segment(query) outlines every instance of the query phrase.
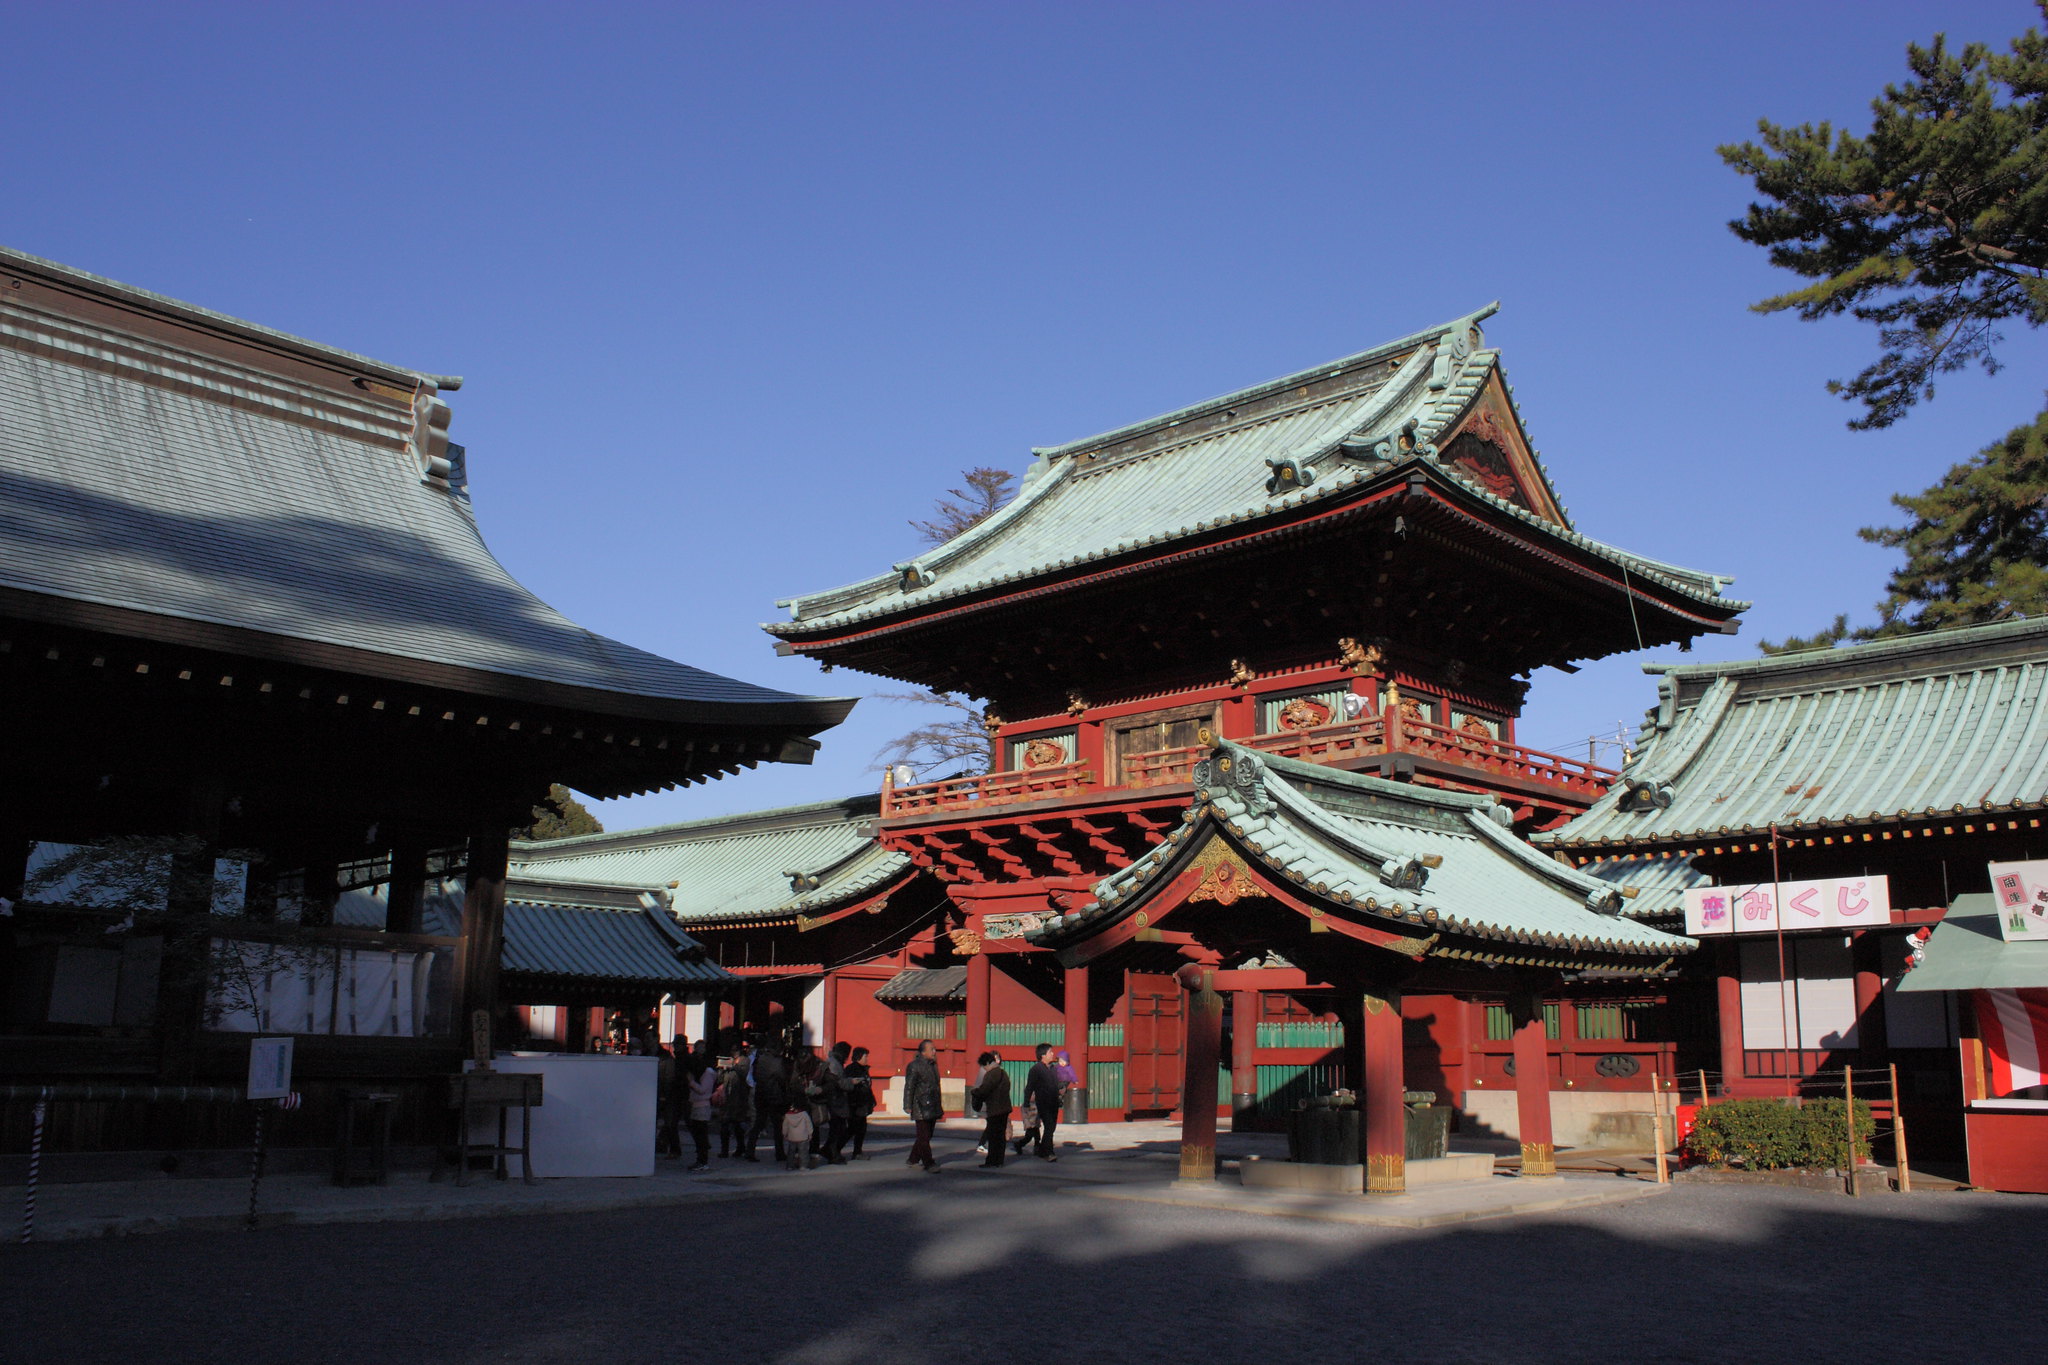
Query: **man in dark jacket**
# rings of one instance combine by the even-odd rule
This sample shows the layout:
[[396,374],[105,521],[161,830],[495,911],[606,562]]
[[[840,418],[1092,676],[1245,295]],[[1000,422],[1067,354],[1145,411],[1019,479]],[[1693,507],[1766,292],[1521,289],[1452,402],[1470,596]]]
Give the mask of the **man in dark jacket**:
[[850,1095],[854,1085],[846,1074],[845,1067],[852,1050],[850,1042],[840,1041],[833,1045],[819,1074],[820,1098],[828,1114],[828,1131],[823,1147],[823,1155],[829,1164],[847,1164],[843,1149],[850,1132]]
[[928,1174],[940,1169],[932,1151],[931,1143],[936,1124],[944,1115],[939,1074],[935,1061],[936,1047],[931,1040],[920,1041],[917,1054],[906,1067],[903,1100],[905,1112],[914,1122],[916,1135],[906,1164],[921,1165]]
[[774,1040],[763,1042],[754,1053],[751,1075],[754,1092],[754,1119],[746,1144],[747,1160],[759,1160],[754,1151],[764,1130],[772,1135],[776,1162],[785,1161],[785,1146],[782,1130],[782,1120],[789,1106],[788,1069],[781,1047]]
[[1000,1064],[998,1053],[986,1050],[977,1060],[983,1072],[970,1093],[984,1113],[986,1121],[983,1143],[987,1153],[983,1167],[998,1168],[1004,1164],[1008,1120],[1013,1107],[1008,1073]]
[[1035,1155],[1044,1160],[1056,1162],[1053,1139],[1061,1104],[1061,1088],[1051,1061],[1053,1049],[1050,1044],[1041,1043],[1037,1046],[1034,1063],[1027,1076],[1024,1099],[1027,1109],[1033,1112],[1036,1137]]

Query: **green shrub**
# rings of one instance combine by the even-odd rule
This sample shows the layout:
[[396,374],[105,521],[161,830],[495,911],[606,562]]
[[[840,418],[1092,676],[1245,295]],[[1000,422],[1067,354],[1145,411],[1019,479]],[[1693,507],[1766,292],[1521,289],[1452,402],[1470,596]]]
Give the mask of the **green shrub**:
[[[1723,1100],[1700,1109],[1686,1147],[1689,1154],[1712,1163],[1737,1165],[1754,1170],[1799,1166],[1846,1167],[1848,1146],[1842,1099],[1813,1099],[1800,1107],[1775,1099]],[[1869,1158],[1872,1118],[1867,1101],[1856,1101],[1857,1157]]]
[[[1804,1150],[1799,1164],[1820,1167],[1844,1168],[1848,1165],[1848,1136],[1844,1121],[1845,1101],[1838,1099],[1820,1099],[1807,1101],[1800,1111],[1804,1132]],[[1856,1154],[1860,1160],[1870,1157],[1869,1139],[1873,1129],[1873,1121],[1868,1102],[1858,1099],[1856,1103],[1855,1123],[1857,1139]]]
[[1688,1153],[1715,1164],[1737,1164],[1750,1169],[1772,1169],[1800,1164],[1805,1149],[1804,1132],[1799,1110],[1785,1102],[1769,1099],[1724,1100],[1699,1109],[1687,1146]]

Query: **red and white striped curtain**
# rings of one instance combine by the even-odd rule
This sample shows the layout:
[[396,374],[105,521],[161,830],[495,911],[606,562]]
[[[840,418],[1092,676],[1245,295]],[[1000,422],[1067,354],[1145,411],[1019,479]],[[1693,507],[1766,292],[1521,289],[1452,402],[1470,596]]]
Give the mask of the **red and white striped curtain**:
[[1979,1029],[1990,1065],[1991,1097],[2008,1097],[2048,1083],[2043,1069],[2048,1069],[2048,988],[1979,990],[1973,993]]

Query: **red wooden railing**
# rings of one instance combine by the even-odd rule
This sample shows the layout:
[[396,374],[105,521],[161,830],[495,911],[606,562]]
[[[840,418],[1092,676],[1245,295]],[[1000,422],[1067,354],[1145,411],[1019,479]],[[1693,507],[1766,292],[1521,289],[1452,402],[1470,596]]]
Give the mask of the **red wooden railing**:
[[1077,762],[1018,771],[1000,772],[900,787],[885,785],[882,797],[883,817],[922,815],[989,805],[1008,805],[1063,796],[1091,789],[1095,784],[1087,763]]
[[1520,746],[1484,735],[1402,717],[1397,749],[1495,773],[1527,779],[1595,796],[1603,793],[1619,774],[1597,765]]
[[[1336,765],[1391,751],[1411,753],[1475,770],[1525,780],[1595,798],[1619,775],[1610,769],[1514,744],[1483,734],[1462,731],[1397,715],[1365,717],[1302,730],[1258,736],[1243,742],[1253,749],[1307,762]],[[1098,785],[1085,762],[883,789],[883,817],[915,816],[993,805],[1006,805],[1053,798],[1095,789]],[[1124,757],[1121,787],[1137,789],[1186,784],[1208,747],[1190,745]]]
[[1192,769],[1209,751],[1209,746],[1197,745],[1129,755],[1123,761],[1123,787],[1143,788],[1188,783],[1191,779]]
[[1246,742],[1251,748],[1306,762],[1332,764],[1386,752],[1385,728],[1381,717],[1371,716],[1298,730],[1258,736]]

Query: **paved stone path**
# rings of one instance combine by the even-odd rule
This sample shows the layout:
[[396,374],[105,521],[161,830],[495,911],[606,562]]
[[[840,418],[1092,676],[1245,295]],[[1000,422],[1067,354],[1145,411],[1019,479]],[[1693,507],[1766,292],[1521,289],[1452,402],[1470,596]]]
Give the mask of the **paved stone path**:
[[503,1218],[208,1232],[0,1247],[0,1362],[564,1362],[874,1362],[945,1365],[1009,1360],[1490,1362],[1674,1361],[2039,1361],[2038,1297],[2024,1289],[2048,1235],[2048,1198],[1953,1193],[1852,1199],[1808,1190],[1690,1185],[1619,1204],[1423,1229],[1377,1227],[1085,1196],[1147,1184],[1115,1172],[1147,1170],[1160,1190],[1171,1177],[1170,1151],[1135,1133],[1126,1145],[980,1174],[952,1135],[949,1169],[934,1177],[903,1168],[898,1145],[872,1163],[794,1175],[760,1168],[697,1183],[704,1194],[658,1207]]

